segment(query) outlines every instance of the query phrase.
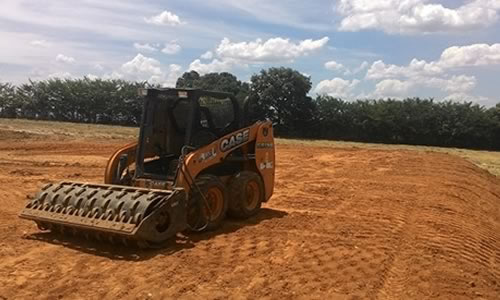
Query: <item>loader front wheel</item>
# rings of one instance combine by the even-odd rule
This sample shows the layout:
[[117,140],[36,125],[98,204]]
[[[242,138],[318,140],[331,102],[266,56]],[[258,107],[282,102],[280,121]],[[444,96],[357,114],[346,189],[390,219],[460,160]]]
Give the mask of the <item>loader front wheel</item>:
[[230,196],[229,209],[229,215],[236,218],[245,219],[254,215],[260,210],[262,201],[264,200],[264,185],[261,178],[257,173],[249,171],[242,171],[234,176],[229,183]]
[[192,187],[192,195],[189,202],[188,213],[188,225],[195,231],[203,231],[214,230],[218,228],[225,217],[228,207],[228,198],[227,191],[223,183],[217,176],[211,175],[202,175],[195,180],[196,185]]

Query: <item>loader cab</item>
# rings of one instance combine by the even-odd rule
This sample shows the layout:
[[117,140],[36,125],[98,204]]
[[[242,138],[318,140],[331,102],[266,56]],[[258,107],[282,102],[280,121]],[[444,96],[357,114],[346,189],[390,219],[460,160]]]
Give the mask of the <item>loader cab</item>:
[[136,154],[136,166],[134,178],[140,178],[173,181],[176,174],[178,162],[183,147],[193,150],[208,144],[228,133],[241,128],[242,124],[240,108],[238,102],[231,94],[218,92],[204,91],[196,89],[139,89],[140,96],[145,96],[139,136],[138,150]]

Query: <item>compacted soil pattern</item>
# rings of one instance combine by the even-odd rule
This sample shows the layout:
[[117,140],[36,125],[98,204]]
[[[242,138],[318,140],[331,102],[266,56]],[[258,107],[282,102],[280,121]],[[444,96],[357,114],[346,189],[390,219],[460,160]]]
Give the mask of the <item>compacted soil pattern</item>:
[[167,248],[151,250],[132,249],[75,238],[66,238],[38,230],[33,222],[18,219],[18,215],[28,197],[32,197],[44,183],[66,180],[101,183],[106,162],[113,150],[130,141],[63,137],[0,130],[0,299],[284,299],[422,299],[426,298],[467,299],[475,298],[500,299],[500,179],[461,158],[446,154],[421,151],[318,147],[277,143],[275,194],[257,216],[245,221],[227,220],[219,231],[200,234],[180,234]]

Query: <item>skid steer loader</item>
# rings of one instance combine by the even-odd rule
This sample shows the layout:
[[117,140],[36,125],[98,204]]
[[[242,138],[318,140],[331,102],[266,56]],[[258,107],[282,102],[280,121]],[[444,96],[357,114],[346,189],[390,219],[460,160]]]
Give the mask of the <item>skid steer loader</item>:
[[248,118],[248,101],[242,106],[231,94],[193,89],[161,89],[149,88],[139,90],[140,95],[144,97],[143,111],[138,140],[117,150],[108,161],[105,171],[103,184],[64,182],[44,186],[33,199],[29,200],[19,217],[35,221],[40,229],[67,234],[81,234],[101,240],[138,245],[142,247],[159,247],[179,232],[187,230],[197,231],[212,230],[219,226],[227,214],[235,217],[246,218],[258,213],[262,202],[268,201],[274,191],[275,153],[272,123],[268,121],[253,121]]

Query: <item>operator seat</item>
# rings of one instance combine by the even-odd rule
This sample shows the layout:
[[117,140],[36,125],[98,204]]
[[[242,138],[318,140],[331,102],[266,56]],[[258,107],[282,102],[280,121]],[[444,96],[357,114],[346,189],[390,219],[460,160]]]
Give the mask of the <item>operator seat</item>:
[[202,107],[200,106],[195,115],[195,126],[193,129],[193,133],[191,137],[191,145],[197,148],[207,145],[219,138],[218,130],[215,126],[210,110],[206,107]]

